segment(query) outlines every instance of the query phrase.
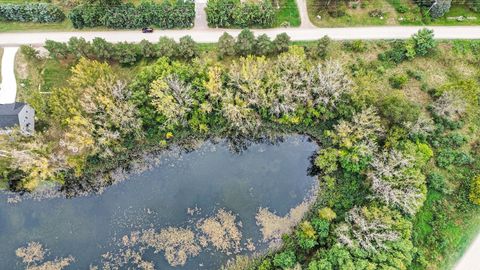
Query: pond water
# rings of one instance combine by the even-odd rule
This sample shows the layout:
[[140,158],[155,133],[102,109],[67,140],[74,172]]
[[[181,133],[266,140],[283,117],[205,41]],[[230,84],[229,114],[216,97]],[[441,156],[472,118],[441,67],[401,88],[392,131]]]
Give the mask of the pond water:
[[[232,153],[225,142],[215,143],[207,142],[195,151],[173,155],[162,155],[160,164],[145,172],[129,176],[127,180],[107,188],[103,194],[68,199],[60,198],[38,200],[24,199],[17,203],[7,203],[8,194],[0,194],[0,269],[22,269],[26,266],[14,251],[32,241],[40,243],[49,251],[45,254],[45,261],[71,256],[76,259],[66,269],[87,269],[92,266],[104,267],[107,263],[121,265],[125,261],[130,261],[119,268],[140,268],[139,259],[153,263],[156,269],[215,269],[237,254],[248,254],[265,250],[269,244],[263,240],[269,229],[258,218],[259,209],[263,208],[273,222],[273,232],[283,218],[296,215],[291,212],[306,202],[316,186],[316,180],[308,174],[310,158],[317,148],[316,144],[301,136],[291,136],[276,144],[254,143],[241,153]],[[180,238],[178,242],[168,240],[169,236]],[[175,258],[167,260],[166,252]],[[219,236],[214,233],[225,232]],[[177,267],[171,266],[173,260]],[[190,245],[186,249],[181,245]]]

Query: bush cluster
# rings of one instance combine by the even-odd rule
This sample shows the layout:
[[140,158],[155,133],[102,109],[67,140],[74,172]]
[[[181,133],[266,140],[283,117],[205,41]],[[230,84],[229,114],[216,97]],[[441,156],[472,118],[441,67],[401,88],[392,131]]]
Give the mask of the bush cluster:
[[290,37],[286,33],[278,34],[273,41],[265,34],[261,35],[256,38],[253,33],[248,29],[243,29],[236,39],[226,32],[219,38],[217,55],[221,59],[228,56],[236,56],[259,55],[275,55],[287,51],[290,43]]
[[194,2],[190,0],[178,0],[174,2],[170,1],[165,1],[161,3],[157,3],[150,1],[143,2],[136,6],[130,3],[122,3],[114,5],[107,5],[103,3],[96,3],[79,5],[70,12],[69,17],[75,28],[104,26],[110,28],[125,29],[138,28],[152,26],[156,26],[163,29],[182,28],[192,27],[195,15],[195,9]]
[[61,9],[57,6],[51,4],[45,3],[26,3],[24,4],[0,4],[0,21],[30,22],[41,23],[50,23],[63,21],[65,19],[65,15]]
[[412,59],[417,56],[421,56],[423,57],[433,53],[437,45],[434,39],[434,34],[432,30],[426,29],[422,29],[415,34],[409,39],[405,41],[401,41],[397,40],[392,43],[391,49],[385,52],[378,55],[379,60],[393,63],[398,64],[408,59]]
[[264,0],[257,2],[242,2],[239,0],[209,0],[205,9],[207,16],[208,25],[212,27],[221,27],[225,28],[236,27],[249,27],[253,26],[266,28],[272,26],[275,20],[275,12],[270,0]]
[[107,41],[101,38],[96,38],[89,42],[82,38],[78,38],[74,37],[70,39],[68,43],[57,42],[47,39],[45,47],[49,52],[51,57],[56,58],[79,57],[83,57],[101,60],[114,61],[124,65],[131,65],[142,59],[152,59],[162,57],[167,57],[171,59],[190,59],[198,55],[198,46],[189,35],[181,38],[178,43],[171,38],[161,37],[157,43],[152,43],[146,40],[142,41],[138,44],[123,42],[115,44]]

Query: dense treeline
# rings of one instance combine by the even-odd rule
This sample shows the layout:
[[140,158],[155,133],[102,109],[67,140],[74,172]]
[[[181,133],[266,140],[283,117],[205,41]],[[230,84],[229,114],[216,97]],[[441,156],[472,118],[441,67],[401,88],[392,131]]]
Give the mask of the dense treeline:
[[243,2],[239,0],[209,0],[205,9],[207,16],[208,25],[211,27],[219,27],[223,28],[240,27],[240,28],[247,27],[259,27],[263,28],[272,27],[275,20],[275,11],[270,0],[265,0],[254,2],[247,1]]
[[[114,61],[126,66],[132,65],[141,59],[145,59],[149,60],[161,57],[166,57],[172,59],[179,59],[190,60],[198,55],[198,44],[189,36],[184,36],[177,42],[171,38],[161,37],[157,43],[152,43],[146,40],[142,40],[139,44],[125,42],[115,43],[111,43],[101,38],[94,38],[91,43],[83,38],[72,37],[68,42],[58,42],[51,40],[47,40],[45,46],[51,57],[56,59],[75,58],[79,58],[83,57],[105,61]],[[25,48],[24,50],[30,52],[34,57],[35,51],[31,49]]]
[[0,4],[0,21],[24,22],[45,23],[50,23],[63,21],[65,19],[65,15],[61,9],[57,6],[51,4],[45,3],[25,3],[23,4]]
[[128,29],[152,26],[156,26],[163,29],[182,28],[187,28],[192,27],[195,15],[195,9],[194,2],[190,0],[178,0],[174,1],[164,1],[160,3],[152,1],[143,1],[137,7],[131,3],[125,3],[113,1],[114,3],[101,2],[87,3],[78,6],[72,9],[68,16],[72,22],[75,28],[95,27],[102,26],[110,28],[123,29]]
[[[189,60],[197,56],[199,52],[199,45],[189,36],[181,37],[178,43],[173,39],[165,37],[161,37],[155,44],[143,39],[139,44],[123,42],[119,43],[111,43],[101,38],[94,38],[91,43],[82,38],[73,37],[67,42],[59,42],[47,39],[45,47],[48,50],[51,57],[56,59],[73,57],[78,58],[83,57],[105,61],[114,61],[124,65],[132,65],[141,59],[151,60],[161,57],[166,57],[170,59],[178,59]],[[225,33],[219,38],[217,54],[220,59],[233,56],[260,55],[277,55],[288,50],[290,38],[286,33],[279,34],[273,41],[266,35],[261,35],[256,38],[250,30],[244,29],[236,39],[227,33]],[[309,52],[314,59],[319,52],[313,47]],[[34,57],[35,51],[24,47],[24,51]],[[329,42],[328,37],[325,41]]]

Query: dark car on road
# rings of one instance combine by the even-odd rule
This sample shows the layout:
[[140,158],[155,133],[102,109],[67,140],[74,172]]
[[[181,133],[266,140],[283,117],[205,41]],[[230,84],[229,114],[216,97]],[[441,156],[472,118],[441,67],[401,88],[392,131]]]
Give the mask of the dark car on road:
[[146,28],[142,28],[142,32],[145,33],[152,33],[153,31],[153,29],[152,28],[144,27]]

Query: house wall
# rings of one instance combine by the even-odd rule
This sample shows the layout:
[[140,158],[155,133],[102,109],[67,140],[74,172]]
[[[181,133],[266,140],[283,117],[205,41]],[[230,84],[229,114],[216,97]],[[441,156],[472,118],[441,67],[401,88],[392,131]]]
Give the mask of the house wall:
[[20,130],[25,133],[30,134],[34,133],[34,121],[35,113],[34,109],[30,106],[29,105],[25,105],[18,115],[19,119]]

